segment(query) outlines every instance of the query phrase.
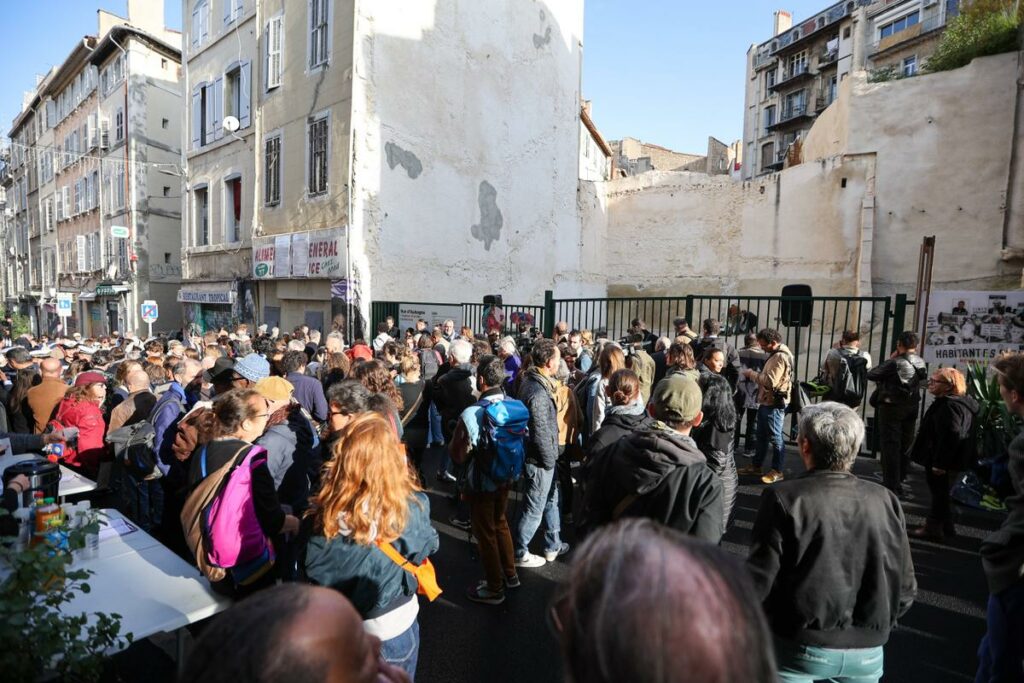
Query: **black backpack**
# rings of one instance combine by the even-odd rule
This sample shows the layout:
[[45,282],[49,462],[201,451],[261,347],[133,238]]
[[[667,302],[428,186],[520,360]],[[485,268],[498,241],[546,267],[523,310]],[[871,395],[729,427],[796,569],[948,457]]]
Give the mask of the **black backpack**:
[[849,352],[844,349],[839,351],[839,365],[834,383],[831,387],[830,399],[854,408],[859,407],[866,393],[867,377],[867,360],[864,355],[859,352]]

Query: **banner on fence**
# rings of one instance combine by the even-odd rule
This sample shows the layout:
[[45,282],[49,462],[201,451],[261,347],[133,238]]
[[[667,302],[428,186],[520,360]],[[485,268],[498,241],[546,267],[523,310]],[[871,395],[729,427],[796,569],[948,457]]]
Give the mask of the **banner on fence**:
[[934,291],[930,294],[924,356],[926,361],[947,366],[957,366],[963,371],[970,362],[990,362],[1003,351],[1024,351],[1024,291]]
[[456,334],[462,325],[462,305],[413,304],[399,303],[397,326],[403,331],[409,328],[415,329],[415,322],[421,318],[426,321],[428,330],[432,329],[434,325],[441,325],[445,320],[450,319],[454,320]]

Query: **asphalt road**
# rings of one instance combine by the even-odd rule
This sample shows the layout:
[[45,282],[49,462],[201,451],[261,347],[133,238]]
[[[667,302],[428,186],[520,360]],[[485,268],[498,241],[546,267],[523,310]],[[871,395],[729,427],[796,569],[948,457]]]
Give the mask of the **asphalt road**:
[[[563,680],[557,642],[546,621],[548,603],[566,573],[573,552],[539,569],[520,569],[522,588],[510,592],[502,606],[474,604],[465,597],[465,589],[484,577],[475,548],[467,534],[447,523],[454,509],[450,498],[451,486],[434,482],[439,450],[426,455],[425,471],[429,473],[431,512],[441,536],[440,550],[433,558],[444,593],[434,604],[421,600],[421,645],[417,679],[418,683],[555,683]],[[984,614],[987,592],[977,551],[982,537],[1000,523],[999,515],[958,507],[960,536],[947,545],[911,540],[919,588],[917,600],[894,633],[885,649],[886,681],[902,683],[934,683],[973,681],[977,662],[976,649],[985,629]],[[174,680],[173,637],[145,639],[117,657],[103,677],[105,681],[145,681],[149,683],[170,683]],[[742,478],[735,522],[722,544],[729,551],[745,557],[762,485],[751,478]],[[922,473],[915,469],[909,477],[916,498],[904,506],[910,526],[921,524],[928,499]],[[879,468],[873,460],[860,459],[854,471],[864,477],[876,476]],[[786,476],[796,476],[802,469],[797,455],[791,451],[787,458]],[[563,530],[563,538],[571,543],[575,540],[571,528]],[[510,517],[518,508],[510,501]]]
[[[451,526],[447,521],[453,510],[448,485],[438,485],[430,475],[432,514],[442,538],[440,550],[434,559],[445,594],[432,604],[424,603],[420,611],[421,647],[417,681],[426,683],[529,681],[535,683],[563,681],[558,645],[546,621],[547,603],[565,575],[572,553],[542,568],[519,570],[523,585],[498,606],[474,604],[465,597],[465,589],[483,577],[475,546],[469,543],[467,533]],[[958,507],[960,536],[946,545],[914,540],[910,541],[919,587],[918,598],[885,647],[885,681],[904,683],[930,683],[973,680],[977,661],[976,650],[985,628],[986,587],[977,552],[982,537],[999,524],[999,515]],[[743,477],[735,522],[722,544],[729,551],[745,556],[762,484]],[[921,524],[929,497],[920,470],[910,473],[915,499],[904,506],[909,526]],[[876,461],[861,459],[854,468],[858,475],[870,477],[878,472]],[[786,475],[795,476],[803,469],[796,454],[788,455]],[[425,472],[436,472],[435,453],[428,454]],[[570,528],[562,536],[571,543],[574,539]],[[516,505],[510,501],[510,516]]]

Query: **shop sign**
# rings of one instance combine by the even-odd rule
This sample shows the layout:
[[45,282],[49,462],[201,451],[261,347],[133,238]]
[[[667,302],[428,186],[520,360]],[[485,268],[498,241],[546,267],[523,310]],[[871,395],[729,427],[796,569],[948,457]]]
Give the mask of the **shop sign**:
[[345,229],[331,229],[318,231],[293,233],[255,239],[253,250],[253,274],[256,279],[270,279],[309,278],[334,280],[345,275],[346,255]]
[[253,251],[254,278],[265,279],[274,277],[274,270],[275,248],[273,238],[262,238],[254,240]]
[[237,294],[232,290],[218,290],[214,291],[194,290],[179,290],[177,298],[178,302],[185,303],[216,305],[233,305]]

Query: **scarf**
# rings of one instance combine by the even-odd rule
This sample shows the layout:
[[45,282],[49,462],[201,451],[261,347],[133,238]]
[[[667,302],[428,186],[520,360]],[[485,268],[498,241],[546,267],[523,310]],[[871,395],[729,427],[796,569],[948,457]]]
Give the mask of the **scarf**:
[[530,367],[527,371],[527,376],[534,378],[537,382],[543,386],[550,397],[555,398],[556,392],[556,386],[555,382],[552,378],[541,372],[539,368],[535,367]]

